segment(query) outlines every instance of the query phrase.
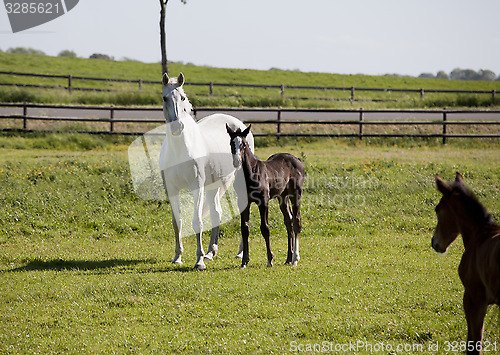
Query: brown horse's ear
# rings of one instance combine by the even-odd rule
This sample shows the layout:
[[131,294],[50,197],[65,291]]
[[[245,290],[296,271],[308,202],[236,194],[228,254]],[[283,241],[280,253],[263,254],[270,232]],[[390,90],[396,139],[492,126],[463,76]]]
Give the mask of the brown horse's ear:
[[169,81],[169,77],[167,73],[164,73],[162,78],[162,82],[163,86],[166,86],[167,85]]
[[457,170],[456,175],[456,179],[454,180],[458,183],[462,183],[463,185],[464,181],[460,173]]
[[436,186],[438,191],[442,193],[443,195],[447,195],[451,193],[452,189],[452,187],[438,176],[438,174],[436,174],[435,177]]
[[183,73],[181,72],[178,77],[177,80],[178,85],[181,86],[184,84],[184,79],[185,81]]
[[246,137],[250,131],[251,125],[251,123],[242,133],[243,136]]

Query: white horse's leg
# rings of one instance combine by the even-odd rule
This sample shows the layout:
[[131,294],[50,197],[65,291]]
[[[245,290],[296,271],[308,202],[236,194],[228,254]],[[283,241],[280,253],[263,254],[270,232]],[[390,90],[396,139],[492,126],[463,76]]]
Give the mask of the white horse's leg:
[[207,260],[211,261],[218,251],[219,226],[220,226],[222,214],[222,208],[220,202],[219,189],[209,190],[206,193],[210,209],[211,229],[211,236],[207,254],[203,257]]
[[180,208],[179,191],[171,186],[170,189],[170,194],[167,184],[164,171],[161,171],[161,174],[165,191],[168,197],[171,208],[172,216],[172,223],[173,225],[176,243],[175,251],[175,255],[172,263],[179,265],[182,265],[183,244],[182,243],[182,221],[180,213]]
[[173,263],[178,265],[182,265],[183,244],[182,243],[182,221],[180,213],[180,208],[179,193],[177,192],[176,194],[172,194],[169,198],[172,211],[172,222],[174,230],[176,242],[175,251],[175,256],[172,262]]
[[202,235],[203,225],[202,214],[203,210],[204,188],[203,183],[197,185],[192,190],[194,201],[193,226],[194,231],[196,235],[197,245],[197,261],[194,267],[197,270],[202,270],[206,269],[204,262],[204,254],[202,243]]

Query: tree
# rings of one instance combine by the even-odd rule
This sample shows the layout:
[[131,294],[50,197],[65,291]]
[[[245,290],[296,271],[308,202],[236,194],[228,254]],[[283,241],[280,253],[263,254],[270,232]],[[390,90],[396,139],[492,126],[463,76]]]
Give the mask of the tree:
[[496,75],[493,71],[489,70],[485,70],[481,69],[478,74],[479,74],[480,78],[479,80],[486,81],[494,81],[496,77]]
[[438,72],[436,76],[437,79],[449,80],[449,77],[447,73],[441,70],[441,71]]
[[[169,0],[160,0],[160,4],[161,8],[160,13],[160,43],[162,59],[162,76],[164,73],[168,73],[168,64],[166,50],[166,36],[165,29],[166,7]],[[187,0],[181,0],[182,3],[185,4],[187,3]]]
[[98,53],[94,53],[88,58],[91,59],[109,60],[114,60],[114,58],[109,56],[105,54]]
[[30,55],[46,55],[43,51],[31,48],[19,47],[15,47],[17,48],[10,48],[6,51],[9,53],[12,53]]
[[419,75],[419,78],[430,79],[435,78],[434,74],[430,73],[423,73]]
[[59,52],[58,56],[61,57],[75,57],[77,56],[75,52],[71,50],[64,50],[60,52]]
[[495,73],[489,70],[479,70],[479,72],[469,69],[465,69],[455,68],[450,74],[450,79],[455,80],[465,80],[488,81],[493,81],[496,77]]

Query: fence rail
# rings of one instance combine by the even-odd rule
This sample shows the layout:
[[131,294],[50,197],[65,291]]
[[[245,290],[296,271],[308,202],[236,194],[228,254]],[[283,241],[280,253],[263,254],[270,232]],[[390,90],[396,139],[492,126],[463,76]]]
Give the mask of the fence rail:
[[[275,126],[275,131],[257,132],[255,136],[294,137],[355,137],[361,139],[365,137],[439,137],[445,145],[447,138],[500,138],[500,110],[491,111],[479,110],[406,110],[384,109],[380,110],[346,109],[303,109],[281,108],[195,108],[193,112],[195,118],[217,112],[247,114],[276,117],[241,118],[246,124],[265,125]],[[39,131],[41,128],[29,128],[30,121],[96,123],[105,123],[108,129],[81,129],[71,130],[82,133],[140,135],[147,130],[131,131],[124,131],[116,129],[116,124],[122,123],[135,124],[164,124],[166,120],[162,116],[162,108],[150,107],[82,106],[68,105],[56,105],[0,103],[0,131],[19,131],[24,132]],[[436,126],[441,128],[437,131],[425,133],[391,132],[365,132],[369,126],[385,126],[389,129],[399,126]],[[332,126],[336,127],[351,126],[351,132],[283,132],[283,126],[305,125],[319,127]],[[493,133],[450,133],[448,127],[467,126],[493,127]],[[22,127],[3,127],[1,122],[7,120],[22,121]],[[116,117],[117,112],[137,114],[142,111],[142,117],[138,118]],[[449,119],[453,115],[474,115],[475,119]],[[412,119],[392,119],[387,117],[406,114],[411,115]],[[370,113],[383,117],[376,119],[365,119]],[[40,114],[40,110],[54,111],[50,113]],[[282,118],[287,115],[295,115],[295,118]],[[58,131],[58,127],[49,129],[49,131]],[[93,111],[94,115],[89,115],[88,111]]]
[[[204,83],[188,82],[185,86],[201,86],[207,87],[207,95],[214,96],[214,87],[233,87],[248,88],[275,89],[280,91],[280,97],[285,98],[285,90],[291,90],[295,89],[302,90],[333,91],[350,91],[350,101],[356,101],[356,92],[384,92],[388,93],[393,92],[420,94],[420,99],[424,99],[425,94],[473,94],[490,95],[493,102],[496,97],[496,90],[445,90],[418,88],[420,89],[392,88],[366,88],[360,87],[308,86],[287,85],[285,84],[276,85],[256,84],[220,83],[208,82]],[[13,86],[34,88],[55,89],[64,89],[71,93],[73,91],[86,91],[109,92],[117,91],[111,89],[76,87],[73,82],[74,80],[123,83],[136,83],[141,91],[143,84],[161,85],[161,81],[154,81],[138,79],[123,79],[101,78],[67,75],[53,75],[0,71],[0,75],[33,77],[63,79],[66,85],[58,86],[38,85],[34,84],[12,83],[0,83],[0,86]],[[324,100],[326,98],[295,97],[289,97],[294,99],[303,100],[317,99]],[[382,100],[372,100],[375,101],[384,101]]]

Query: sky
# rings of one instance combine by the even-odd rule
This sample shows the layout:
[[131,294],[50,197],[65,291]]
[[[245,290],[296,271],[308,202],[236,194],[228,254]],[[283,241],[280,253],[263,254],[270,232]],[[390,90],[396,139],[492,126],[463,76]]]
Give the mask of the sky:
[[[225,68],[242,68],[266,70],[274,68],[312,72],[377,75],[391,73],[416,76],[425,72],[436,73],[441,70],[448,73],[457,68],[478,70],[489,69],[500,75],[500,30],[499,24],[500,0],[422,0],[418,1],[400,0],[307,0],[188,0],[185,5],[179,0],[169,0],[167,8],[167,55],[169,60]],[[73,50],[80,57],[88,57],[94,53],[108,54],[118,60],[125,57],[149,63],[159,62],[161,58],[159,39],[159,0],[80,0],[76,7],[64,15],[50,22],[25,31],[13,34],[8,19],[5,7],[0,5],[0,49],[4,51],[12,47],[30,47],[44,51],[47,55],[56,55],[64,49]]]

